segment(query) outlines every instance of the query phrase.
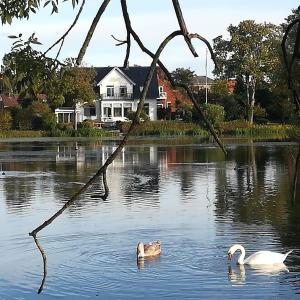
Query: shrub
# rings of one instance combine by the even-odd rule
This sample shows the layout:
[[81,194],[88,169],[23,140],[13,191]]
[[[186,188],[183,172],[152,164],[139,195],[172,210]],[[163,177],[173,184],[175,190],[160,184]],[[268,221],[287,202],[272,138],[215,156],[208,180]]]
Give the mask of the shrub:
[[11,129],[12,123],[12,118],[11,114],[7,111],[3,111],[1,112],[0,113],[0,130],[7,130]]
[[217,127],[221,124],[220,123],[224,121],[225,115],[224,107],[220,105],[212,104],[205,104],[203,107],[203,111],[206,117],[210,122],[213,126]]

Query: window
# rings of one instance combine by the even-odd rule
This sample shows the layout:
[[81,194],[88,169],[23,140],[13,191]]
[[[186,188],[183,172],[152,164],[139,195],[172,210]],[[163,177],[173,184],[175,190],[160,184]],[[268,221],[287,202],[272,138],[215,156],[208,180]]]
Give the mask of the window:
[[114,107],[114,117],[121,117],[122,116],[122,112],[121,107]]
[[130,103],[124,103],[124,109],[123,107],[124,111],[124,117],[128,117],[129,112],[133,111],[132,110],[132,104]]
[[149,117],[149,103],[144,103],[143,110]]
[[95,107],[91,106],[92,107],[84,107],[84,116],[95,116],[96,114],[96,112]]
[[167,108],[171,108],[171,102],[167,102]]
[[121,104],[116,103],[116,105],[115,103],[113,108],[114,116],[115,117],[121,117],[122,115],[122,108]]
[[127,87],[125,86],[120,86],[119,93],[121,98],[122,97],[126,97],[127,93]]
[[159,86],[159,93],[162,93],[163,91],[163,86]]
[[112,116],[111,112],[112,113],[111,107],[104,107],[103,109],[103,113],[104,117],[111,117]]
[[107,97],[114,97],[114,86],[107,86]]

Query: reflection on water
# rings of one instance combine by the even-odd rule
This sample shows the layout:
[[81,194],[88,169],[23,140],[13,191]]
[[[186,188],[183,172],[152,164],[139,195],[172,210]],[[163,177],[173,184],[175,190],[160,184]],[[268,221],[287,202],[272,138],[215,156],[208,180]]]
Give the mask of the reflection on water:
[[[128,145],[108,169],[107,178],[111,193],[104,202],[101,198],[103,188],[101,182],[97,182],[54,222],[39,234],[39,240],[47,254],[48,262],[48,277],[42,294],[49,299],[60,297],[71,299],[93,298],[97,295],[103,299],[140,299],[140,295],[147,299],[157,298],[188,299],[211,298],[240,299],[252,294],[254,298],[295,297],[300,293],[299,279],[300,273],[299,248],[300,242],[300,203],[291,204],[289,195],[297,146],[287,143],[269,143],[231,144],[227,146],[229,156],[224,159],[223,153],[214,146],[190,142],[184,145],[147,143],[140,142]],[[5,174],[0,173],[0,226],[2,235],[0,262],[0,299],[28,298],[33,299],[42,277],[42,261],[28,233],[58,210],[98,169],[118,144],[114,141],[100,141],[90,142],[82,140],[76,144],[72,141],[27,142],[0,143],[0,167]],[[283,253],[289,249],[295,249],[286,261],[286,270],[259,270],[246,266],[243,271],[236,265],[228,269],[226,255],[229,244],[242,243],[251,252],[267,249]],[[162,256],[154,260],[147,260],[137,266],[135,249],[138,240],[161,240],[164,245]]]
[[282,273],[287,273],[290,271],[284,263],[280,263],[282,264],[266,265],[241,265],[237,264],[236,266],[232,267],[233,266],[228,266],[228,277],[231,283],[234,284],[245,284],[246,282],[246,274],[247,272],[252,274],[253,275],[275,276],[279,276]]

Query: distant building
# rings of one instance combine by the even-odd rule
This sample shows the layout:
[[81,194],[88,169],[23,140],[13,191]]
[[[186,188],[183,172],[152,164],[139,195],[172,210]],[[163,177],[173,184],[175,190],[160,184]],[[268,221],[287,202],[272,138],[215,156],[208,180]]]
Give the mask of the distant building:
[[192,81],[192,88],[194,92],[198,92],[206,89],[206,81],[207,79],[207,90],[209,91],[214,82],[214,80],[208,77],[206,78],[206,76],[201,76],[195,75]]

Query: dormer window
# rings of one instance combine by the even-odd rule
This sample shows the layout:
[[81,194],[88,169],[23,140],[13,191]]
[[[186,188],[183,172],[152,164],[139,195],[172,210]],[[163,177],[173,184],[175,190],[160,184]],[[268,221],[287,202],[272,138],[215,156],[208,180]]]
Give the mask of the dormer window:
[[114,97],[114,86],[107,86],[107,97]]

